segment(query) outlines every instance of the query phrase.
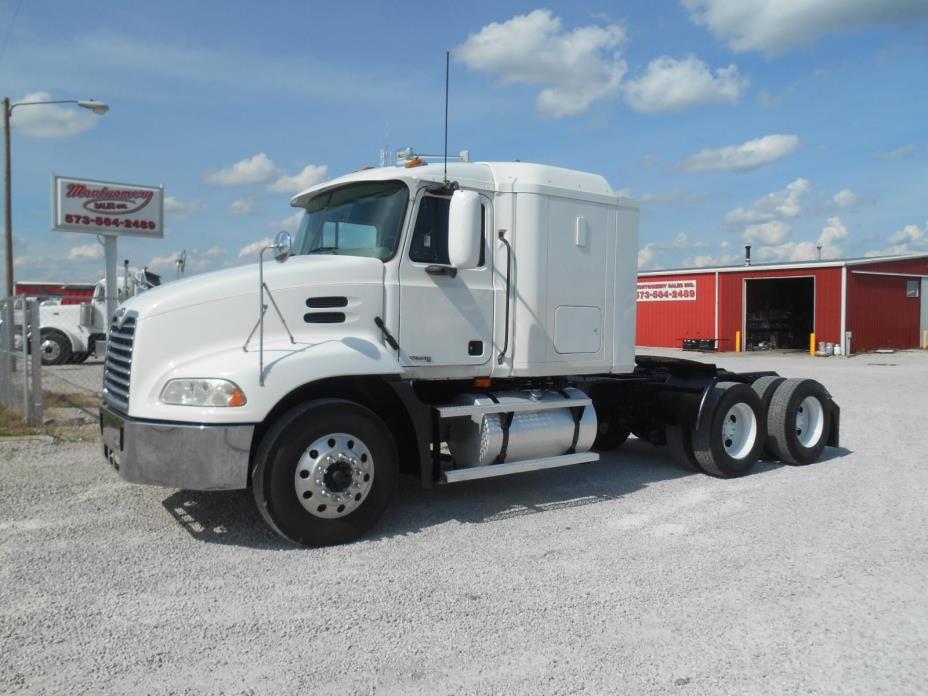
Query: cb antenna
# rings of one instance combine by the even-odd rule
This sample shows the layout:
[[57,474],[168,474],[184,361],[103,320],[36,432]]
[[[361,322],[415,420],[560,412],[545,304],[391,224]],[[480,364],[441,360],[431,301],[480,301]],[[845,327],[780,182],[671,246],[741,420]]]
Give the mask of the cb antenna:
[[447,171],[448,153],[448,104],[449,84],[450,62],[450,51],[446,51],[446,65],[445,98],[444,127],[444,184],[448,183]]

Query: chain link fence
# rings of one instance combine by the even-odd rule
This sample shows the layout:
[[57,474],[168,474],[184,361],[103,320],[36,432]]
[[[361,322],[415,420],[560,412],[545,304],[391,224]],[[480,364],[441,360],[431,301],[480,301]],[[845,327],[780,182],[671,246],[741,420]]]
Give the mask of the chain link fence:
[[19,296],[5,298],[0,303],[0,406],[16,412],[28,426],[41,426],[43,422],[43,401],[39,301]]

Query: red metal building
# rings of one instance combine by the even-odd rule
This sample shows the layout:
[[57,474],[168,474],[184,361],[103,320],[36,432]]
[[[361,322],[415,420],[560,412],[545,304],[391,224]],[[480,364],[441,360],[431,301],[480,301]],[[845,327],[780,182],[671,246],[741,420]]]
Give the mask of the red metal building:
[[684,341],[694,341],[726,351],[735,350],[739,331],[742,349],[808,349],[810,336],[814,332],[816,341],[832,343],[858,353],[883,348],[907,349],[928,346],[928,254],[903,256],[735,266],[643,272],[639,273],[637,316],[637,345],[645,346],[681,347]]

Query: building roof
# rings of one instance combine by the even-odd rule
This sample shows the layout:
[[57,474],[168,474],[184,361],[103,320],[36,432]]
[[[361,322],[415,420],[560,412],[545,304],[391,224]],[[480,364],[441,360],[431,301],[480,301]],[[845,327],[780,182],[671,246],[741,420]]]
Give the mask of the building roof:
[[753,270],[781,270],[811,268],[844,267],[851,267],[879,263],[923,259],[928,259],[928,253],[889,256],[869,257],[862,257],[816,261],[805,261],[766,263],[756,263],[752,262],[749,266],[744,264],[721,266],[679,268],[637,272],[639,276],[652,276],[736,272],[741,272]]

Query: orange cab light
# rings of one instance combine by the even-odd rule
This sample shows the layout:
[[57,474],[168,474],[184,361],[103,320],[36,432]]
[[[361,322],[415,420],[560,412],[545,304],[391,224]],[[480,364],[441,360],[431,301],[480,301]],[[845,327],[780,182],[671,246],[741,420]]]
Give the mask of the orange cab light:
[[229,407],[238,407],[246,405],[246,399],[244,394],[240,389],[236,387],[233,391],[229,399],[228,404]]
[[483,378],[474,378],[474,386],[478,388],[487,388],[491,387],[492,379],[488,377]]
[[405,168],[412,168],[422,166],[426,164],[425,161],[418,157],[413,159],[406,163]]

